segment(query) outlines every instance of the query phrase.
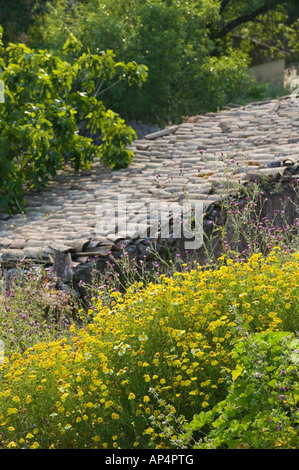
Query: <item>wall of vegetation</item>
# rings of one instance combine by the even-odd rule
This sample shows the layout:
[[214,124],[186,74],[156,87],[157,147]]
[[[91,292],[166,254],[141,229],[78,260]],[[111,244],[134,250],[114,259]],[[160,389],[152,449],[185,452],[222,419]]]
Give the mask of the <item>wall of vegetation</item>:
[[261,50],[269,57],[298,53],[299,21],[299,9],[296,1],[258,0],[251,2],[231,0],[204,0],[198,1],[166,0],[106,0],[57,0],[49,1],[26,0],[6,2],[0,0],[0,24],[3,28],[3,40],[0,45],[0,77],[5,88],[5,101],[0,108],[0,165],[0,208],[8,212],[22,209],[24,188],[39,189],[67,162],[74,166],[74,170],[88,166],[95,156],[100,156],[104,163],[114,168],[126,167],[133,157],[127,147],[135,136],[134,131],[125,124],[131,120],[140,120],[162,125],[182,121],[183,116],[218,110],[230,102],[246,101],[262,99],[270,88],[256,85],[247,75],[252,51],[260,40],[267,45]]

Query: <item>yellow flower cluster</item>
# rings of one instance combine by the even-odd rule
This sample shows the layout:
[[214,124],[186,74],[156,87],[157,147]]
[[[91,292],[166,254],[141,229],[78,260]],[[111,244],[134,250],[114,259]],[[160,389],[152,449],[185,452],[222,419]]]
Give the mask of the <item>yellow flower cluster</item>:
[[94,318],[85,327],[71,326],[72,337],[48,343],[39,343],[22,354],[15,354],[0,366],[1,387],[0,392],[0,446],[18,448],[122,448],[145,447],[158,436],[149,424],[149,416],[156,417],[161,414],[161,400],[172,407],[171,412],[178,411],[189,420],[198,410],[211,408],[226,395],[225,376],[229,374],[234,366],[231,350],[235,341],[253,332],[272,331],[298,331],[298,255],[282,263],[273,251],[267,259],[255,254],[245,264],[224,259],[222,265],[215,269],[197,268],[170,278],[162,275],[159,282],[145,287],[140,283],[131,286],[125,294],[114,293],[114,304],[109,307],[103,305],[99,297]]

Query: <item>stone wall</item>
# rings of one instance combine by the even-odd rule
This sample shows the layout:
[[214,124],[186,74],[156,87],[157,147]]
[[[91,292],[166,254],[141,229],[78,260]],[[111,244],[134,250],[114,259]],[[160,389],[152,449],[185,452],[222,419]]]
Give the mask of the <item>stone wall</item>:
[[285,65],[285,59],[279,59],[274,61],[268,62],[254,66],[249,68],[249,72],[252,77],[255,77],[258,83],[265,83],[270,82],[274,85],[280,87],[284,87]]

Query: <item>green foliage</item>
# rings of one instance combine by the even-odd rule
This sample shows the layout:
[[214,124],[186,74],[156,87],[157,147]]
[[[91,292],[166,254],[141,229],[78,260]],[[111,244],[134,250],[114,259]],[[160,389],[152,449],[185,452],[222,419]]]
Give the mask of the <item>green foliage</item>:
[[[188,2],[183,0],[121,0],[117,2],[94,0],[71,3],[65,0],[55,0],[31,30],[30,40],[58,52],[72,31],[81,40],[86,50],[113,49],[119,58],[130,60],[134,57],[137,62],[146,64],[149,69],[149,77],[144,87],[137,91],[127,88],[109,90],[104,103],[129,119],[158,122],[162,124],[181,121],[182,116],[214,111],[239,98],[246,102],[251,98],[253,82],[247,75],[247,68],[257,49],[260,56],[275,57],[286,47],[295,51],[298,43],[298,8],[295,1],[257,0],[250,2],[242,0]],[[266,44],[261,49],[259,43]]]
[[283,448],[298,448],[299,441],[298,436],[299,415],[298,411],[299,391],[298,368],[298,360],[299,340],[292,334],[284,332],[267,332],[253,334],[239,341],[234,348],[232,356],[237,362],[236,368],[232,372],[232,379],[229,384],[227,397],[216,405],[212,410],[195,415],[190,425],[193,431],[205,431],[205,437],[199,441],[198,448],[257,448],[261,449],[282,447]]
[[[57,0],[48,3],[34,0],[23,0],[17,3],[13,1],[9,11],[5,5],[0,20],[9,30],[8,38],[14,38],[17,32],[22,33],[22,40],[34,47],[50,49],[56,56],[61,54],[63,45],[73,33],[83,43],[85,52],[97,53],[101,50],[115,50],[118,60],[132,61],[132,57],[139,63],[149,66],[149,77],[141,92],[127,87],[109,89],[104,101],[105,105],[115,110],[127,119],[140,119],[144,121],[154,121],[162,124],[181,120],[183,115],[197,114],[216,110],[224,105],[241,97],[244,102],[251,100],[252,83],[245,74],[252,57],[277,57],[285,49],[298,53],[299,22],[297,0],[256,0],[249,2],[242,0],[203,0],[199,2],[189,2],[182,0],[122,0],[116,1],[87,0],[83,1]],[[26,21],[18,14],[21,8],[27,12]],[[69,52],[69,61],[77,57],[73,50]]]
[[4,29],[4,43],[13,42],[18,42],[25,38],[29,28],[33,23],[36,16],[42,14],[46,9],[47,0],[0,0],[0,23]]
[[[32,189],[39,189],[47,183],[50,176],[54,177],[58,170],[69,162],[77,172],[81,167],[88,168],[95,156],[103,158],[104,163],[114,168],[121,168],[128,165],[134,156],[127,146],[131,143],[135,133],[118,114],[106,108],[99,98],[110,88],[123,81],[131,85],[136,82],[140,85],[145,81],[147,73],[146,66],[140,66],[135,62],[116,62],[114,53],[110,50],[96,54],[87,52],[80,55],[81,44],[74,36],[70,36],[63,48],[65,53],[77,54],[78,58],[70,63],[43,50],[35,51],[22,44],[11,44],[5,49],[0,50],[3,72],[1,76],[5,86],[5,103],[1,104],[0,125],[0,161],[1,165],[0,186],[0,207],[6,211],[19,210],[23,203],[24,185]],[[99,134],[103,137],[101,144],[97,146],[92,137]]]
[[38,45],[43,44],[55,51],[59,50],[72,31],[84,45],[84,49],[94,52],[100,49],[114,49],[118,59],[131,61],[133,56],[137,62],[145,64],[149,69],[148,79],[142,90],[133,90],[128,87],[110,90],[105,97],[105,104],[112,107],[122,115],[132,119],[160,122],[178,121],[185,115],[214,110],[230,101],[232,96],[243,88],[246,77],[246,56],[240,51],[216,49],[216,45],[209,35],[210,26],[219,22],[219,3],[208,0],[201,2],[191,2],[172,0],[136,0],[115,2],[111,0],[106,1],[92,0],[78,4],[70,10],[66,1],[62,0],[54,3],[48,14],[43,17],[36,33],[32,30],[33,39]]
[[[251,51],[255,57],[258,53],[260,59],[263,57],[273,58],[283,56],[283,51],[294,52],[298,51],[298,37],[299,31],[298,16],[299,12],[297,0],[269,0],[266,2],[262,0],[256,0],[249,2],[234,0],[224,1],[225,6],[222,11],[223,23],[227,26],[226,35],[226,41],[233,41],[244,50]],[[219,34],[219,29],[215,35]]]

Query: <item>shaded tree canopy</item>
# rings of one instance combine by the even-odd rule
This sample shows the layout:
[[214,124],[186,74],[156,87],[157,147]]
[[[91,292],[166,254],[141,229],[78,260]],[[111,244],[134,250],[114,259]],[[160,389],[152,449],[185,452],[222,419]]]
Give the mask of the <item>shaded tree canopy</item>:
[[255,0],[251,1],[225,0],[220,1],[220,20],[211,32],[214,39],[224,39],[234,35],[238,35],[244,39],[256,44],[263,43],[268,46],[268,52],[270,56],[272,53],[277,54],[278,50],[291,52],[295,55],[298,51],[299,27],[298,19],[299,17],[299,4],[297,0]]
[[0,24],[4,28],[3,39],[6,44],[9,41],[13,42],[20,41],[28,32],[29,27],[32,25],[36,17],[46,12],[47,8],[48,0],[0,0]]
[[[114,89],[105,96],[106,106],[114,108],[127,119],[158,120],[165,122],[176,121],[183,115],[214,110],[254,89],[246,79],[245,73],[251,62],[252,52],[257,50],[262,57],[275,57],[287,53],[293,57],[299,56],[299,9],[298,0],[203,0],[194,1],[174,0],[83,0],[20,0],[0,1],[0,23],[4,28],[4,43],[20,41],[37,49],[47,49],[58,55],[71,33],[82,42],[84,51],[94,53],[109,49],[115,52],[117,60],[136,61],[149,67],[148,79],[144,87],[137,92],[127,89]],[[77,60],[75,55],[68,60]],[[258,94],[253,98],[260,99]]]
[[[246,0],[208,0],[212,4],[218,4],[220,18],[213,30],[211,36],[214,38],[222,38],[240,26],[250,22],[255,21],[258,17],[263,16],[269,12],[279,11],[281,8],[285,10],[287,15],[286,20],[286,26],[293,24],[299,18],[299,4],[297,0],[254,0],[250,1]],[[27,33],[29,28],[34,22],[37,16],[42,16],[47,13],[53,4],[58,3],[53,0],[9,0],[0,0],[0,23],[4,28],[4,41],[9,40],[11,41],[19,39],[22,34]],[[77,6],[92,3],[87,0],[80,1],[76,0],[67,0],[67,7],[70,9]],[[192,4],[201,4],[207,2],[198,1],[188,3]]]

